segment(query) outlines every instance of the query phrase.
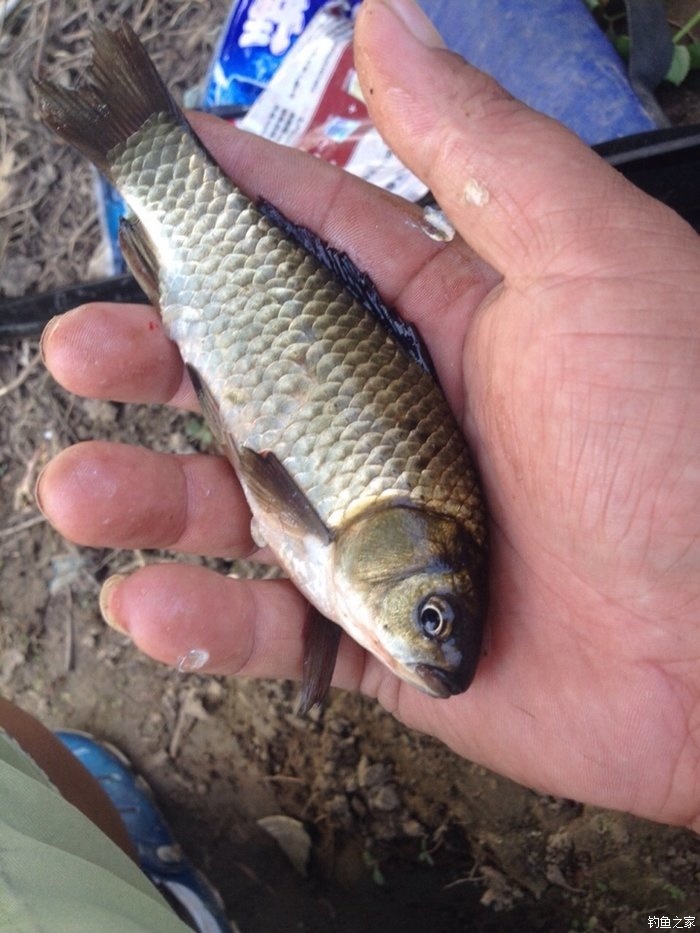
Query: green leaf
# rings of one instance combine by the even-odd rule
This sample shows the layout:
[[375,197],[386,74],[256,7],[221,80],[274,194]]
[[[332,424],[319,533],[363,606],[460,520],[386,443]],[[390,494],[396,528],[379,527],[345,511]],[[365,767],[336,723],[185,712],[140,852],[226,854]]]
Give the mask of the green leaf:
[[626,35],[622,35],[614,37],[614,45],[619,54],[624,58],[629,58],[630,44],[630,38]]
[[685,46],[688,50],[690,58],[690,66],[691,70],[700,68],[700,42],[696,42],[689,45]]
[[674,47],[673,55],[670,67],[665,77],[666,80],[678,86],[684,81],[687,76],[690,69],[691,59],[690,52],[686,46],[679,45]]

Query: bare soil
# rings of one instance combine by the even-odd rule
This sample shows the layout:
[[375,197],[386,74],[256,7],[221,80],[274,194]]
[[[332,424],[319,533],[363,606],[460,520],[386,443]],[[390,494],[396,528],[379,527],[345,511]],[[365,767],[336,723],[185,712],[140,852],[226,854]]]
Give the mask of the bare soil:
[[[39,364],[35,340],[0,342],[0,691],[51,726],[85,729],[120,746],[149,780],[185,849],[220,889],[230,915],[244,933],[335,931],[576,930],[639,931],[653,914],[700,919],[700,839],[690,833],[525,790],[451,754],[437,742],[408,731],[371,703],[356,696],[335,694],[325,711],[304,719],[295,714],[296,687],[286,683],[248,683],[172,671],[146,658],[101,622],[96,604],[100,582],[109,574],[173,555],[78,548],[57,537],[38,514],[31,494],[38,471],[59,448],[94,436],[184,452],[200,447],[202,435],[199,419],[149,407],[80,400],[61,391]],[[75,78],[84,60],[89,20],[126,14],[179,91],[200,79],[228,6],[226,0],[118,0],[20,0],[0,28],[0,300],[88,279],[98,272],[100,260],[90,172],[78,157],[60,148],[37,123],[29,77],[42,61],[63,80]],[[312,859],[304,876],[256,821],[275,814],[295,818],[297,836],[309,835]],[[679,94],[663,92],[676,121],[699,120],[697,84]]]

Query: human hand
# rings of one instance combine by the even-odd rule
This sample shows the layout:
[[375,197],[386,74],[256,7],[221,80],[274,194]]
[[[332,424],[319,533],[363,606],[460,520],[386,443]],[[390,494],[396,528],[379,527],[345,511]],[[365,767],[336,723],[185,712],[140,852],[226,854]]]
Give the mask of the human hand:
[[[373,119],[401,159],[427,182],[459,230],[490,267],[460,241],[439,245],[422,234],[417,210],[299,153],[282,151],[202,116],[194,124],[213,155],[248,192],[261,195],[341,249],[372,276],[385,298],[420,329],[481,468],[491,516],[491,605],[486,655],[467,694],[435,701],[399,680],[344,636],[333,683],[374,696],[406,724],[438,736],[456,751],[532,787],[700,830],[700,411],[700,240],[675,214],[633,188],[562,127],[533,113],[442,48],[420,13],[409,8],[409,32],[402,28],[389,0],[365,0],[357,23],[356,59]],[[249,514],[229,465],[219,457],[177,457],[92,441],[67,450],[46,467],[37,489],[43,511],[64,535],[83,544],[117,547],[159,547],[236,557],[250,553]],[[300,677],[304,602],[288,582],[233,581],[193,566],[153,565],[106,586],[102,602],[108,617],[150,655],[172,664],[194,647],[209,654],[202,671],[257,677]],[[197,406],[181,362],[152,309],[98,305],[78,309],[50,326],[42,342],[48,368],[67,389],[93,397]]]

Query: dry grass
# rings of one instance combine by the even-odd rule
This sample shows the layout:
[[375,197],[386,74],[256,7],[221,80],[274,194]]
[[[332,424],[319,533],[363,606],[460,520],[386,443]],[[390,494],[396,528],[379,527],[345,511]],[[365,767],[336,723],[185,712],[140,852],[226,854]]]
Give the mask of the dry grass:
[[101,261],[98,228],[92,193],[93,177],[84,159],[68,149],[38,122],[35,96],[30,79],[41,69],[51,79],[64,83],[75,83],[86,63],[91,24],[97,20],[111,22],[125,16],[135,28],[171,86],[180,91],[201,81],[227,8],[226,0],[192,0],[180,3],[145,1],[108,4],[97,0],[20,0],[15,6],[0,0],[0,295],[12,296],[28,294],[95,277]]

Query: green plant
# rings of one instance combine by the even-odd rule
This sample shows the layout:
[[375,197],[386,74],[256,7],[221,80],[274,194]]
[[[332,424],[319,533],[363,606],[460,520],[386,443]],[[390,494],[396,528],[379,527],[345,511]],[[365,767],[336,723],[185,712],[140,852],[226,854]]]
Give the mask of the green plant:
[[371,872],[373,882],[379,886],[383,886],[386,882],[385,878],[380,868],[378,859],[367,849],[365,849],[362,856],[364,864]]
[[[672,35],[673,55],[665,80],[677,85],[681,84],[687,77],[690,72],[700,68],[700,42],[692,40],[692,31],[700,25],[700,9]],[[620,54],[625,58],[629,58],[630,44],[630,36],[625,32],[626,24],[626,15],[620,4],[612,0],[586,0],[588,6]]]
[[666,76],[666,80],[678,85],[686,78],[690,71],[700,68],[700,42],[695,41],[687,44],[680,44],[683,39],[690,34],[693,29],[700,24],[700,9],[678,30],[672,38],[674,46],[674,51],[670,69]]
[[184,427],[184,432],[189,443],[201,450],[207,451],[214,443],[213,435],[210,429],[203,419],[195,415],[191,415],[186,421]]
[[435,864],[430,852],[427,847],[427,843],[425,837],[421,837],[420,844],[420,850],[417,857],[419,862],[423,863],[431,867]]

